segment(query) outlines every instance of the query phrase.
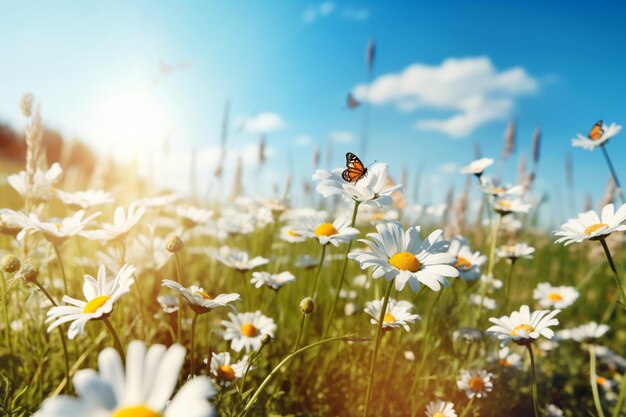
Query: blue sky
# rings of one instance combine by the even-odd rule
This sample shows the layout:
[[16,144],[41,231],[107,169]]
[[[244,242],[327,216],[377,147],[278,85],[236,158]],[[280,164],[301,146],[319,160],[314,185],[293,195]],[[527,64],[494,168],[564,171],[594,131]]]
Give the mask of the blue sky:
[[[386,161],[397,178],[404,165],[412,177],[418,165],[425,164],[423,203],[438,202],[453,182],[460,189],[463,179],[455,170],[473,159],[475,143],[479,143],[484,156],[500,156],[507,121],[514,117],[518,125],[517,150],[505,167],[505,180],[514,181],[518,157],[523,153],[529,158],[532,134],[537,126],[544,130],[538,187],[551,193],[557,219],[580,210],[584,193],[590,192],[597,204],[609,174],[600,153],[571,148],[570,139],[578,132],[585,133],[599,119],[623,124],[626,87],[621,76],[626,57],[619,53],[626,40],[621,20],[625,6],[617,3],[572,5],[565,2],[406,2],[265,2],[221,1],[199,2],[4,2],[0,41],[0,119],[19,128],[23,124],[17,103],[23,91],[31,91],[42,104],[45,123],[69,136],[78,136],[100,152],[112,151],[118,158],[128,158],[138,151],[158,166],[161,180],[171,185],[187,184],[189,153],[195,148],[204,177],[217,160],[222,109],[227,98],[231,103],[230,166],[239,153],[249,165],[245,174],[256,186],[280,181],[288,169],[288,157],[293,161],[296,188],[312,173],[311,156],[315,146],[321,146],[324,165],[327,143],[333,141],[332,167],[341,165],[346,151],[358,151],[364,109],[346,110],[345,95],[368,81],[364,58],[366,42],[375,38],[377,46],[373,83],[395,77],[395,87],[380,85],[378,100],[370,104],[370,143],[363,162]],[[578,207],[564,207],[564,157],[572,153]],[[413,64],[426,71],[435,81],[411,87],[398,75]],[[252,166],[261,129],[266,130],[271,164],[261,169]],[[626,152],[625,142],[619,134],[608,146],[620,174],[626,181],[626,170],[619,162]],[[460,85],[447,84],[443,70],[446,62],[457,62],[459,71],[472,73]],[[452,131],[441,127],[446,119],[462,114],[487,119]],[[158,152],[165,137],[169,138],[171,153],[166,158]],[[460,110],[454,103],[474,97],[478,99]]]

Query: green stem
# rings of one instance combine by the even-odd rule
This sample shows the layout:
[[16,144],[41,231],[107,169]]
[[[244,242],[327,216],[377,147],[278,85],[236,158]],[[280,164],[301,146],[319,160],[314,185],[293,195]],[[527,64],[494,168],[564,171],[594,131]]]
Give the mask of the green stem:
[[473,404],[475,398],[476,398],[475,396],[470,399],[463,412],[460,416],[461,417],[465,417],[471,409],[472,404]]
[[65,294],[68,294],[68,289],[67,280],[65,272],[64,266],[61,255],[60,256],[60,251],[57,245],[53,243],[53,246],[57,259],[58,260],[61,272],[64,286],[64,290]]
[[299,347],[301,340],[303,332],[305,320],[307,315],[303,313],[301,318],[299,331],[295,346],[293,350],[293,352],[297,351]]
[[619,417],[622,410],[623,405],[626,398],[626,374],[623,374],[622,377],[619,395],[614,409],[612,415],[612,417]]
[[2,281],[3,310],[4,319],[5,323],[5,338],[6,344],[9,350],[11,356],[13,352],[10,335],[10,320],[8,310],[8,288],[5,279],[4,275],[0,270],[0,281]]
[[242,270],[237,270],[241,276],[242,283],[243,287],[244,300],[244,304],[247,310],[251,309],[250,308],[250,296],[248,290],[248,283],[246,277],[246,271]]
[[599,146],[602,150],[604,157],[606,161],[615,184],[617,193],[622,203],[622,204],[626,204],[626,201],[619,181],[612,163],[608,154],[605,148],[605,143]]
[[510,291],[511,289],[513,272],[516,259],[511,259],[511,263],[508,276],[507,279],[507,286],[506,290],[505,301],[503,307],[504,309],[505,307],[505,310],[508,305],[510,298]]
[[[497,238],[503,215],[499,213],[495,225],[492,229],[492,233],[490,245],[490,249],[488,263],[488,267],[487,276],[491,278],[493,277],[493,270],[495,263],[495,251]],[[481,283],[481,298],[480,305],[478,310],[477,319],[477,326],[480,321],[482,317],[483,311],[484,298],[485,298],[487,289],[487,285],[485,283]]]
[[114,342],[114,346],[115,348],[118,352],[123,363],[125,363],[125,353],[119,338],[115,330],[109,320],[106,317],[102,320],[113,338]]
[[617,287],[621,291],[622,305],[623,308],[626,308],[626,292],[623,287],[616,268],[609,249],[607,244],[604,238],[600,238],[600,242],[603,248],[605,253],[611,269],[613,273],[613,277]]
[[537,383],[536,377],[535,360],[534,355],[531,343],[526,346],[529,353],[531,364],[531,369],[532,389],[533,401],[535,417],[541,417],[539,410],[538,404]]
[[[343,263],[339,281],[335,294],[326,322],[322,337],[323,340],[328,336],[333,320],[340,293],[345,279],[345,274],[347,269],[348,261],[348,255],[352,249],[353,240],[350,240],[347,247]],[[352,217],[351,223],[351,227],[354,227],[356,220],[360,203],[359,201],[355,201]]]
[[375,345],[370,364],[368,383],[364,413],[364,417],[368,416],[369,405],[371,400],[373,385],[375,365],[381,341],[383,324],[390,294],[393,284],[395,280],[393,279],[388,283],[383,301],[383,304],[379,315],[376,336]]
[[195,377],[195,336],[196,326],[198,318],[198,314],[194,312],[191,325],[190,345],[190,359],[191,377]]
[[314,280],[314,284],[312,294],[312,298],[315,300],[316,295],[317,291],[318,282],[320,277],[323,266],[327,244],[322,245],[322,251],[316,275]]
[[[177,322],[177,340],[179,344],[182,344],[182,314],[183,298],[179,295],[178,299]],[[176,252],[174,254],[176,273],[176,279],[178,283],[182,285],[181,280],[181,276],[178,256]]]
[[596,359],[595,346],[591,345],[589,346],[590,362],[590,382],[594,403],[598,417],[605,417],[604,411],[603,411],[597,385],[596,363]]
[[353,337],[349,335],[347,336],[340,336],[322,340],[311,344],[299,349],[285,357],[270,373],[263,381],[256,390],[251,398],[246,404],[240,416],[245,416],[249,411],[263,390],[276,375],[281,368],[283,367],[296,356],[309,350],[324,344],[336,341],[344,340],[348,340]]

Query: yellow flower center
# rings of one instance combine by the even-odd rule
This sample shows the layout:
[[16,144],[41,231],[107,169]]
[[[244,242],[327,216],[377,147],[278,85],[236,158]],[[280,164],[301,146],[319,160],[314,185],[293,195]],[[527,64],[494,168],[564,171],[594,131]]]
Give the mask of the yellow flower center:
[[327,223],[323,223],[318,226],[315,230],[315,234],[318,236],[330,236],[334,235],[338,233],[337,229],[332,225],[334,224]]
[[387,313],[384,315],[383,322],[384,323],[394,323],[396,322],[396,318],[391,314]]
[[511,364],[508,360],[504,359],[501,359],[500,362],[501,365],[505,367],[507,367],[511,366]]
[[469,380],[469,385],[472,391],[477,392],[483,391],[485,389],[485,385],[483,379],[479,376],[474,376]]
[[469,262],[466,258],[459,256],[457,256],[457,260],[454,266],[458,269],[462,269],[465,270],[471,268],[472,265],[470,261]]
[[230,365],[221,365],[218,367],[217,374],[219,379],[226,381],[233,381],[235,378],[235,373],[233,369]]
[[437,412],[431,417],[447,417],[441,412]]
[[560,294],[556,293],[553,292],[548,295],[548,299],[552,301],[560,301],[562,300],[562,296]]
[[288,234],[289,235],[293,237],[300,237],[300,234],[297,233],[293,230],[295,229],[289,229]]
[[145,406],[142,405],[138,406],[134,406],[121,408],[116,411],[112,414],[112,417],[161,417],[161,414],[150,409]]
[[400,270],[413,272],[417,272],[420,268],[421,264],[414,254],[407,252],[401,252],[392,256],[388,261],[389,264],[396,268]]
[[497,202],[497,208],[501,210],[510,210],[512,207],[512,205],[510,201],[502,199]]
[[373,219],[377,220],[381,220],[384,219],[384,213],[374,213],[373,215]]
[[94,313],[106,303],[110,298],[109,296],[98,296],[88,302],[84,308],[83,312],[88,314],[93,313]]
[[212,298],[209,294],[203,291],[196,291],[195,294],[199,295],[205,300],[211,300]]
[[534,328],[528,324],[522,324],[516,327],[511,331],[511,335],[513,336],[517,336],[519,335],[519,331],[522,330],[526,333],[530,333],[534,331]]
[[596,383],[599,385],[605,385],[607,381],[606,378],[599,376],[597,377],[596,378]]
[[505,192],[505,191],[503,187],[496,187],[492,189],[492,194],[501,194]]
[[590,235],[595,232],[599,230],[604,228],[608,228],[608,226],[607,224],[599,223],[587,227],[584,232],[585,235]]
[[255,326],[251,323],[247,323],[242,325],[240,329],[243,336],[249,337],[253,337],[257,334],[257,330]]

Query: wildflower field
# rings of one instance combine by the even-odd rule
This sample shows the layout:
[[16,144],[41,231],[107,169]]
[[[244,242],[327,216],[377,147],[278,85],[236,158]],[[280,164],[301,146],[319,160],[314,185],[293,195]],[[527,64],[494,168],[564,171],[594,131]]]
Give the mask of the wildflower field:
[[[230,101],[224,107],[216,164],[198,170],[194,147],[187,162],[167,171],[181,187],[164,184],[153,171],[140,173],[137,162],[120,161],[49,131],[46,109],[56,106],[28,92],[13,104],[20,121],[14,133],[0,127],[0,416],[17,417],[291,417],[302,416],[357,417],[545,417],[626,417],[626,203],[619,179],[626,174],[621,153],[610,151],[623,137],[619,123],[588,120],[559,141],[593,160],[593,168],[611,179],[600,204],[579,204],[564,190],[545,191],[550,178],[541,178],[542,131],[536,128],[515,182],[505,180],[505,165],[514,152],[518,135],[516,121],[509,121],[503,140],[467,156],[450,145],[447,152],[463,163],[446,172],[464,186],[441,197],[441,181],[422,188],[421,167],[398,162],[407,148],[372,134],[369,123],[377,117],[373,107],[387,99],[385,87],[400,90],[415,77],[425,77],[415,88],[439,87],[433,68],[462,77],[459,67],[471,64],[493,76],[493,95],[534,90],[528,74],[518,68],[498,73],[486,57],[445,61],[440,67],[408,66],[404,73],[374,81],[377,43],[366,42],[364,69],[368,82],[350,90],[337,115],[358,115],[360,144],[343,131],[330,138],[324,163],[316,146],[301,180],[285,170],[270,183],[265,175],[273,150],[264,131],[253,145],[254,167],[229,138]],[[447,85],[446,97],[463,98],[462,106],[437,100],[431,107],[475,115],[475,105],[502,104],[490,95],[457,93],[477,87],[467,80]],[[301,19],[307,25],[335,18],[360,23],[370,18],[370,11],[327,2],[307,8]],[[159,82],[189,65],[161,63]],[[283,126],[279,117],[265,112],[256,121],[264,126]],[[428,107],[428,93],[414,103],[402,102],[405,107]],[[178,143],[173,139],[161,152],[175,154]],[[428,160],[429,146],[418,146],[415,153]],[[453,138],[466,132],[446,127]],[[566,161],[566,176],[572,176],[571,160]],[[145,159],[156,141],[145,144]],[[248,118],[240,131],[252,128]],[[297,140],[310,145],[308,136]]]

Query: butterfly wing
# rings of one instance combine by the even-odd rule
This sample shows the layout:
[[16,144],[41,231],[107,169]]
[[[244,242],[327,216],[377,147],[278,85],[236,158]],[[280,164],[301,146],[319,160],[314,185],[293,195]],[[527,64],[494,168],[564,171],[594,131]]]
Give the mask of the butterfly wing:
[[350,182],[356,182],[362,178],[366,174],[367,170],[361,161],[354,153],[348,152],[346,155],[346,164],[347,168],[342,172],[342,177],[345,181]]
[[600,120],[594,125],[588,135],[590,139],[595,140],[597,140],[601,138],[604,133],[604,129],[602,128],[603,124],[602,120]]

